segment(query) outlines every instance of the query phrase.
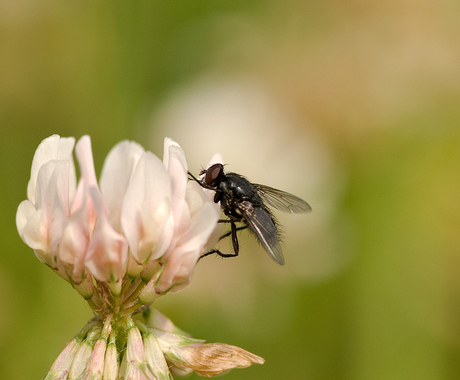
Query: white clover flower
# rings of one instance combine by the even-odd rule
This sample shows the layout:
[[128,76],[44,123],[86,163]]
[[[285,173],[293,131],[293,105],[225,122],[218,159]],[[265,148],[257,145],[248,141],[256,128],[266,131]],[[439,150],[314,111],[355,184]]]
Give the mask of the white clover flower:
[[[28,198],[19,205],[16,217],[17,229],[24,242],[33,249],[37,257],[73,286],[87,301],[95,316],[57,358],[45,379],[106,379],[171,379],[168,362],[183,370],[192,370],[203,376],[212,376],[234,368],[241,368],[256,363],[263,363],[262,359],[239,348],[223,344],[205,345],[201,341],[188,338],[165,317],[156,311],[144,315],[145,321],[132,319],[134,315],[149,311],[148,307],[154,300],[170,291],[179,291],[190,282],[195,267],[201,255],[210,249],[219,238],[219,207],[198,183],[188,180],[185,154],[178,144],[168,138],[165,139],[163,161],[134,142],[124,141],[116,145],[106,158],[98,184],[92,156],[90,137],[84,136],[75,144],[75,138],[64,138],[54,135],[42,141],[34,155],[27,191]],[[81,176],[77,184],[73,154],[74,146]]]

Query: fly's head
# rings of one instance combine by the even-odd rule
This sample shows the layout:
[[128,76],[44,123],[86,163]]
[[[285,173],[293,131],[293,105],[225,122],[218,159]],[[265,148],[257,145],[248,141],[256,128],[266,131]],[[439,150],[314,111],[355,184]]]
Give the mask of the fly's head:
[[199,175],[204,175],[204,178],[202,180],[205,185],[212,188],[218,188],[224,176],[223,164],[217,163],[212,165],[208,168],[201,171]]

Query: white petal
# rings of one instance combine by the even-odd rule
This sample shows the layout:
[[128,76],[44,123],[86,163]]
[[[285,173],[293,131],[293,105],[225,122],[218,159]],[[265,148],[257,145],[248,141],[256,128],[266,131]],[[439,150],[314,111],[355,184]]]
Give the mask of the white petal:
[[[215,215],[220,215],[220,205],[209,199],[204,190],[199,184],[194,181],[189,181],[187,188],[186,200],[192,216],[193,216],[201,209],[202,205],[206,202],[212,205],[215,210]],[[216,219],[214,230],[204,246],[204,251],[209,251],[216,245],[219,240],[222,233],[222,224],[218,223]]]
[[171,239],[172,233],[172,225],[170,219],[170,184],[168,175],[164,166],[161,160],[150,152],[143,154],[136,167],[127,190],[123,205],[121,218],[123,230],[128,241],[131,251],[138,261],[143,262],[145,252],[141,252],[142,248],[161,239],[166,242],[163,246]]
[[37,174],[36,183],[36,194],[34,210],[32,208],[32,202],[28,203],[23,203],[18,210],[17,218],[19,231],[22,238],[30,247],[37,251],[37,255],[49,265],[54,265],[54,260],[55,250],[58,245],[62,235],[62,230],[66,217],[70,215],[69,204],[69,175],[69,161],[63,160],[50,160],[41,166]]
[[169,139],[165,139],[165,143],[164,162],[170,178],[171,184],[171,195],[172,209],[175,221],[175,230],[180,229],[180,224],[185,222],[181,221],[181,220],[184,207],[186,188],[188,180],[187,171],[187,164],[183,150],[175,143]]
[[104,163],[100,180],[100,184],[101,192],[104,198],[108,211],[108,218],[112,225],[117,231],[121,231],[121,211],[124,197],[134,170],[144,150],[139,144],[125,140],[116,145],[109,153]]
[[215,153],[211,158],[206,167],[207,168],[208,168],[213,165],[217,163],[218,163],[224,164],[224,161],[222,157],[219,153]]
[[28,221],[36,211],[34,204],[31,201],[27,200],[23,200],[18,207],[16,215],[16,224],[18,231],[19,234],[23,240],[24,229]]
[[159,282],[158,289],[163,292],[175,287],[173,291],[177,291],[181,289],[189,283],[194,269],[205,244],[208,240],[216,225],[218,220],[219,214],[210,202],[206,202],[192,221],[186,233],[182,236],[177,245],[169,255],[166,265]]
[[43,221],[43,210],[38,210],[33,213],[29,218],[26,225],[24,226],[22,238],[25,243],[30,247],[35,250],[41,251],[44,253],[40,255],[40,259],[50,265],[51,265],[50,252],[48,236],[48,227]]
[[163,161],[166,168],[170,167],[169,166],[170,154],[170,149],[174,147],[174,148],[178,148],[182,152],[179,156],[182,161],[183,165],[186,169],[187,171],[187,163],[185,158],[185,154],[179,144],[170,138],[166,137],[164,140],[164,152]]
[[[72,167],[73,165],[72,152],[75,143],[75,139],[73,137],[67,138],[62,138],[58,135],[52,135],[41,142],[37,148],[32,162],[31,175],[28,185],[28,199],[35,203],[35,199],[36,185],[38,173],[41,167],[48,162],[55,159],[62,160],[68,160],[72,161]],[[73,186],[75,186],[75,170],[73,166]]]
[[201,249],[208,239],[217,224],[219,214],[215,207],[210,202],[206,202],[200,209],[191,222],[189,228],[179,242],[180,250],[189,251],[197,250]]

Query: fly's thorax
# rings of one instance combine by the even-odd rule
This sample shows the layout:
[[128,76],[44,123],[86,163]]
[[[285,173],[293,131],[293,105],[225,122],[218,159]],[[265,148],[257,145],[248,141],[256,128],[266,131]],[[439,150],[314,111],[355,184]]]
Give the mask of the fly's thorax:
[[221,186],[223,186],[230,196],[240,200],[250,200],[256,195],[256,191],[254,187],[247,179],[242,176],[235,173],[228,173],[222,181]]

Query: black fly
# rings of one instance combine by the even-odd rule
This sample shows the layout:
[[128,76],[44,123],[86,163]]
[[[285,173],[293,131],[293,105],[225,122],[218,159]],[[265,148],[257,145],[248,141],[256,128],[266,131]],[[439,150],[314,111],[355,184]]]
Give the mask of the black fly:
[[[239,245],[236,231],[248,228],[253,233],[270,257],[280,265],[284,265],[284,259],[280,244],[280,238],[277,223],[268,206],[287,213],[305,213],[311,211],[311,207],[303,200],[291,194],[267,186],[249,182],[245,177],[235,173],[225,173],[222,164],[217,163],[200,172],[203,177],[200,181],[189,172],[190,176],[204,188],[215,191],[214,203],[220,202],[222,211],[229,218],[219,220],[220,223],[230,223],[231,231],[225,234],[221,238],[231,235],[234,253],[230,254],[223,253],[216,249],[206,253],[202,257],[215,253],[223,257],[230,257],[237,256],[239,252]],[[235,225],[239,222],[243,223],[239,228]]]

